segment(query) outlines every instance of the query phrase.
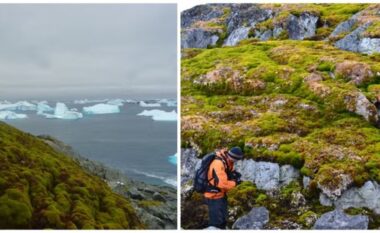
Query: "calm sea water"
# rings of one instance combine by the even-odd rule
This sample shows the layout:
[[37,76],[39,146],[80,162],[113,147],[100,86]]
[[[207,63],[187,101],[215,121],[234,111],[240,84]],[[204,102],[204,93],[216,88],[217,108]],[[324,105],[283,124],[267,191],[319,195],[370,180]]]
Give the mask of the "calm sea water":
[[[6,122],[24,131],[29,132],[35,135],[48,134],[70,145],[84,157],[101,162],[110,167],[119,169],[125,173],[131,178],[153,184],[166,185],[176,185],[177,166],[173,162],[173,157],[169,157],[176,153],[177,147],[177,122],[173,121],[168,122],[158,121],[154,121],[149,117],[137,116],[137,114],[148,108],[143,108],[136,104],[125,104],[121,108],[121,113],[114,114],[94,115],[85,115],[83,119],[73,120],[46,119],[32,111],[22,112],[28,114],[28,119],[7,120]],[[66,105],[70,108],[76,108],[81,111],[83,106],[89,106],[93,104],[77,105],[67,102]],[[153,108],[167,111],[171,111],[176,108],[160,107],[162,108]],[[49,102],[49,105],[54,106],[53,102]]]

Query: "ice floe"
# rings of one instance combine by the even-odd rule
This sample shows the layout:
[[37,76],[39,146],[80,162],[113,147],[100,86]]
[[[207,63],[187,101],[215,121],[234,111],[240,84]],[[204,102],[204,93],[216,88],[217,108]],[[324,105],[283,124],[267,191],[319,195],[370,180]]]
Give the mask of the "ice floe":
[[69,120],[78,119],[83,117],[83,114],[72,110],[69,110],[65,104],[60,102],[57,102],[56,105],[54,112],[54,114],[41,113],[47,118],[65,119]]
[[177,106],[177,102],[176,100],[168,99],[162,99],[157,102],[161,104],[166,104],[167,107],[175,107]]
[[119,113],[120,111],[119,107],[118,105],[104,104],[100,103],[102,104],[98,104],[91,106],[87,107],[83,107],[83,112],[86,114],[102,114]]
[[93,100],[83,99],[81,100],[74,100],[73,103],[76,104],[83,104],[98,103],[103,103],[108,101],[110,99],[97,99]]
[[0,110],[17,111],[33,111],[37,109],[36,105],[28,102],[26,101],[18,101],[20,102],[13,103],[5,102],[0,104]]
[[161,107],[161,104],[156,102],[154,103],[148,103],[144,101],[140,101],[139,104],[141,107]]
[[122,99],[114,99],[107,101],[107,102],[106,104],[119,106],[123,106],[125,101]]
[[136,115],[141,116],[148,116],[152,117],[153,120],[158,121],[176,121],[177,119],[177,114],[175,110],[168,112],[160,110],[155,109],[153,110],[146,110]]
[[42,102],[38,102],[37,105],[37,113],[38,115],[42,115],[45,112],[53,112],[54,110],[55,109],[49,106],[47,101],[40,101]]
[[18,119],[22,119],[27,118],[27,115],[25,114],[18,114],[14,112],[10,111],[0,111],[0,119],[3,120]]
[[169,156],[168,159],[169,162],[175,165],[177,165],[177,152],[176,154]]

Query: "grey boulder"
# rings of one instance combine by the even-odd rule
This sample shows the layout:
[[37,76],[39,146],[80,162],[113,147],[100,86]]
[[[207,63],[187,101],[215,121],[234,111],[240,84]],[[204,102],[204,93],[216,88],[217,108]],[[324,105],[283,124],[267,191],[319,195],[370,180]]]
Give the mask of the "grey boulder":
[[316,229],[327,229],[340,230],[361,229],[368,229],[368,225],[369,221],[368,217],[363,215],[359,215],[351,216],[346,214],[341,210],[333,210],[335,211],[328,212],[322,215],[315,223],[313,228]]
[[263,228],[269,221],[269,211],[264,207],[260,207],[256,208],[252,208],[252,209],[248,214],[241,217],[237,219],[237,221],[233,224],[232,229],[263,229]]

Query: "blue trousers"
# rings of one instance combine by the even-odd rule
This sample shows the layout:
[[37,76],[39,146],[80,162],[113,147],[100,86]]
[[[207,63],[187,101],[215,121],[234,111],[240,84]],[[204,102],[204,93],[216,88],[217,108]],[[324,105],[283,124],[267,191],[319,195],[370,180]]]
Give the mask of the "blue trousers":
[[206,199],[206,202],[208,206],[209,226],[213,226],[221,229],[225,229],[227,224],[228,213],[227,208],[227,197],[222,197],[224,198],[216,199]]

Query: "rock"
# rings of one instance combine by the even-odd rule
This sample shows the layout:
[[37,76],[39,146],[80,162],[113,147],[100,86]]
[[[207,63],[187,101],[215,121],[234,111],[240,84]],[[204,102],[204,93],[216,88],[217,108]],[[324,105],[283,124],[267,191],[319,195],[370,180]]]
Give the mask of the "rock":
[[358,21],[354,18],[350,18],[349,20],[342,22],[339,24],[338,25],[330,35],[329,37],[332,38],[338,36],[342,33],[350,32],[353,27],[357,22]]
[[318,20],[319,19],[318,17],[307,12],[303,12],[299,17],[293,16],[295,15],[290,15],[287,20],[287,28],[289,36],[289,39],[300,40],[304,40],[302,39],[313,37],[315,34],[316,29]]
[[272,10],[262,9],[258,6],[255,4],[232,4],[230,5],[231,9],[231,13],[227,20],[226,19],[227,25],[227,33],[229,34],[236,29],[244,26],[248,26],[252,27],[256,25],[257,23],[262,22],[268,19],[273,16],[273,14]]
[[191,8],[182,12],[181,15],[181,27],[184,28],[189,27],[196,21],[208,21],[215,18],[221,17],[224,13],[222,8],[217,6],[213,4],[207,4],[203,5],[199,5]]
[[306,200],[305,197],[301,194],[303,193],[297,192],[293,192],[291,195],[291,201],[290,205],[294,208],[299,208],[297,207],[304,206],[306,204]]
[[248,34],[249,34],[250,27],[240,27],[242,28],[238,28],[231,32],[231,33],[226,40],[224,44],[224,45],[229,46],[235,46],[239,42],[244,39],[248,38]]
[[279,188],[280,186],[289,184],[291,181],[296,180],[299,176],[299,171],[290,165],[284,165],[280,167],[277,163],[265,162],[257,162],[251,159],[246,160],[242,160],[238,161],[235,165],[235,169],[242,174],[242,181],[250,181],[256,184],[257,188],[264,190],[274,190]]
[[322,193],[321,192],[319,199],[320,204],[326,206],[333,206],[333,201],[326,195]]
[[311,228],[315,223],[318,218],[318,215],[315,213],[311,211],[308,211],[302,215],[301,218],[303,221],[303,226],[304,224],[307,228]]
[[262,41],[266,41],[270,39],[272,36],[272,32],[271,30],[267,30],[265,31],[261,34],[260,34],[258,38]]
[[311,179],[309,178],[311,177],[304,176],[303,179],[303,186],[304,188],[308,188],[310,184]]
[[368,226],[369,220],[367,216],[361,215],[350,216],[345,214],[342,210],[335,210],[324,214],[318,219],[314,225],[313,229],[332,229],[337,230],[337,229],[341,230],[348,229],[346,230],[353,229],[368,229]]
[[280,36],[284,29],[283,28],[279,26],[275,26],[272,33],[274,38],[278,38]]
[[335,43],[335,46],[341,49],[355,52],[359,52],[359,46],[361,39],[361,35],[370,25],[370,23],[367,23],[360,26],[343,38]]
[[334,171],[334,180],[335,180],[334,184],[329,183],[331,182],[323,183],[319,182],[317,183],[318,187],[325,195],[331,199],[335,200],[340,196],[341,196],[343,192],[347,189],[349,185],[351,185],[353,181],[350,175],[339,173],[342,171]]
[[281,186],[286,185],[295,180],[300,176],[299,171],[299,170],[290,165],[284,165],[280,167],[280,179],[279,179]]
[[242,175],[241,179],[244,181],[249,181],[253,182],[255,181],[256,169],[256,163],[254,160],[250,159],[246,160],[241,160],[236,163],[234,167],[235,167],[236,171],[240,172]]
[[358,51],[361,53],[367,54],[380,53],[380,38],[362,38],[359,43],[358,47]]
[[182,30],[181,35],[181,48],[208,48],[206,47],[211,46],[215,45],[219,38],[218,33],[218,32],[214,30],[208,30],[200,28],[189,28],[191,29],[186,29]]
[[351,93],[343,98],[348,110],[362,116],[369,122],[373,123],[377,123],[378,119],[378,115],[376,106],[369,101],[364,94],[360,92],[355,92],[357,93]]
[[233,224],[232,229],[263,229],[263,228],[269,221],[269,211],[264,207],[260,207],[256,208],[252,208],[252,209],[248,214],[241,217]]
[[322,205],[329,206],[333,205],[341,209],[346,209],[352,207],[356,208],[360,208],[365,207],[372,210],[377,214],[380,214],[380,186],[377,182],[373,181],[367,181],[362,187],[358,188],[359,187],[354,187],[347,190],[336,200],[331,200],[326,196],[322,194],[320,196],[320,202]]
[[190,181],[194,179],[196,168],[197,170],[197,165],[200,166],[201,161],[202,160],[197,158],[197,154],[196,150],[192,149],[182,149],[181,154],[181,185],[183,185]]
[[354,61],[347,61],[346,59],[346,61],[336,64],[335,73],[335,75],[340,76],[344,77],[343,78],[351,80],[351,82],[355,84],[356,85],[360,85],[367,82],[371,81],[371,78],[374,76],[372,72],[371,68],[368,64]]
[[142,192],[140,192],[135,188],[130,188],[129,190],[128,188],[127,194],[130,198],[138,200],[144,200],[145,198],[145,196],[140,193]]
[[278,189],[279,185],[280,173],[280,169],[279,165],[275,163],[265,162],[257,162],[256,165],[256,170],[255,183],[257,187],[257,188],[265,190],[271,190]]
[[159,201],[162,202],[166,202],[166,200],[160,193],[156,192],[153,194],[153,200]]

